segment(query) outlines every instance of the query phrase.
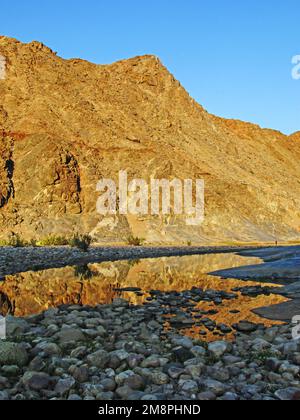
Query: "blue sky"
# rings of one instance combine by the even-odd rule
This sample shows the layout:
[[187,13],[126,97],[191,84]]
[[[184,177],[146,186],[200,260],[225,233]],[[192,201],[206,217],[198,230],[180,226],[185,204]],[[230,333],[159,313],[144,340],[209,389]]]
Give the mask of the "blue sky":
[[196,100],[210,112],[221,116],[249,121],[288,133],[300,130],[300,81],[292,79],[292,56],[300,54],[300,0],[205,0],[84,0],[47,0],[15,0],[11,2],[1,2],[0,9],[1,22],[0,34],[17,38],[24,42],[39,40],[58,52],[60,56],[67,58],[78,57],[103,64],[142,54],[156,54]]

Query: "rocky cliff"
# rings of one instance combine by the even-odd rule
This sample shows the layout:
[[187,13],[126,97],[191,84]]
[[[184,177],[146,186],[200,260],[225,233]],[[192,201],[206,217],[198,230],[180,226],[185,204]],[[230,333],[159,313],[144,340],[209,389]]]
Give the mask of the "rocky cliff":
[[[211,115],[195,102],[155,56],[138,57],[108,65],[96,65],[79,59],[65,60],[39,42],[24,44],[6,37],[0,37],[0,54],[6,59],[6,78],[0,81],[0,212],[1,236],[5,237],[11,232],[19,233],[28,238],[40,238],[51,233],[67,235],[74,231],[89,232],[100,242],[119,242],[131,233],[144,238],[150,243],[186,243],[187,239],[195,243],[208,242],[250,241],[297,240],[300,236],[300,182],[299,178],[300,134],[286,136],[277,131],[262,129],[256,125],[223,119]],[[117,178],[120,170],[127,170],[130,178],[202,178],[206,184],[206,215],[204,224],[198,228],[186,226],[185,220],[180,216],[160,217],[103,217],[96,213],[96,183],[101,178]]]

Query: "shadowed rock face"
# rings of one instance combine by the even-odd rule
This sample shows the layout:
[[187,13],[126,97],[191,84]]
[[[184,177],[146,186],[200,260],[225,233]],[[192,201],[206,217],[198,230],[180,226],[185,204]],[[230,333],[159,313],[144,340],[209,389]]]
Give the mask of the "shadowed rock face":
[[0,134],[0,179],[0,208],[4,207],[14,195],[13,175],[14,167],[14,163],[12,159],[13,151],[13,139],[5,136]]
[[[13,231],[29,238],[39,238],[51,233],[68,234],[74,231],[90,232],[100,241],[109,242],[122,239],[131,233],[144,238],[151,243],[166,242],[181,243],[189,240],[193,242],[256,241],[274,240],[274,235],[283,240],[299,239],[300,213],[300,194],[299,173],[300,133],[288,137],[276,131],[262,129],[258,126],[238,121],[225,120],[209,114],[193,100],[155,56],[138,57],[103,66],[77,59],[63,60],[48,48],[37,42],[26,44],[4,37],[0,37],[0,54],[6,58],[6,80],[0,80],[0,207],[1,237]],[[116,179],[120,170],[127,170],[131,178],[190,178],[200,178],[206,181],[206,220],[200,228],[188,227],[182,217],[102,217],[96,214],[96,183],[101,178]]]

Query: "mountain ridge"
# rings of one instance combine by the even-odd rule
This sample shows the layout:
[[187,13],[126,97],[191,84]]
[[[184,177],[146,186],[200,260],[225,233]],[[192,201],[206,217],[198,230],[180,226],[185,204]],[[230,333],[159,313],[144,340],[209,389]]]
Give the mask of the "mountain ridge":
[[[295,240],[300,238],[299,196],[300,186],[299,180],[300,132],[288,136],[275,130],[261,128],[255,124],[217,117],[209,113],[193,99],[156,56],[139,56],[107,65],[98,65],[79,59],[65,60],[43,44],[35,41],[26,45],[6,37],[0,37],[0,53],[7,59],[6,78],[0,81],[0,135],[1,139],[0,158],[0,219],[3,237],[13,231],[28,237],[41,237],[50,233],[69,234],[74,231],[90,232],[98,241],[113,242],[132,234],[145,238],[148,243],[167,243],[204,242]],[[154,177],[204,178],[206,185],[206,219],[203,226],[195,230],[186,226],[183,219],[178,217],[160,218],[117,217],[101,218],[96,212],[96,182],[103,177],[116,179],[120,170],[127,170],[130,177],[148,179]],[[9,171],[7,166],[11,160],[14,164]]]

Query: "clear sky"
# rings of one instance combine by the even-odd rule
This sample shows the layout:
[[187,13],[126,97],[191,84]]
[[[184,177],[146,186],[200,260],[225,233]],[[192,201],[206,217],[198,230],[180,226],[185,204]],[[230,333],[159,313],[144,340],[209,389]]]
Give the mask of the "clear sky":
[[195,99],[210,112],[222,116],[250,121],[288,133],[300,130],[300,81],[292,78],[292,57],[300,54],[300,4],[299,0],[130,0],[44,0],[0,1],[0,33],[26,42],[37,40],[46,44],[65,58],[78,57],[103,64],[142,54],[156,54]]

